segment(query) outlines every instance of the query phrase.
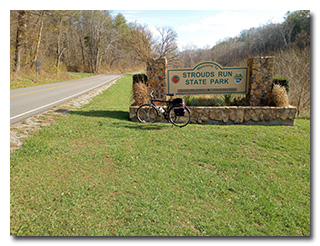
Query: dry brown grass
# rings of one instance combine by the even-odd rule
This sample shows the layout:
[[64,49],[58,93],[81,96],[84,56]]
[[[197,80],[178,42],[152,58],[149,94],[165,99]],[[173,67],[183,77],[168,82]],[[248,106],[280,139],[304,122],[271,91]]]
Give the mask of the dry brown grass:
[[301,110],[310,110],[311,99],[311,51],[309,46],[303,49],[298,49],[293,47],[283,51],[282,50],[275,54],[275,62],[274,75],[284,77],[289,79],[290,87],[289,94],[290,100],[290,104],[297,107],[299,116]]
[[10,73],[10,89],[13,89],[26,87],[45,84],[52,83],[60,81],[66,81],[74,79],[77,79],[77,77],[66,71],[68,70],[64,69],[63,69],[57,73],[55,71],[51,70],[45,65],[44,65],[40,67],[39,72],[39,79],[37,82],[37,77],[36,68],[32,69],[29,67],[25,67],[21,68],[21,72],[19,74],[15,73],[11,70]]
[[275,106],[280,107],[288,107],[289,105],[289,99],[287,94],[286,91],[285,87],[279,86],[281,85],[274,84],[272,92],[272,100],[275,105]]
[[133,92],[132,94],[134,102],[132,105],[132,106],[136,106],[141,105],[147,103],[148,103],[148,91],[147,86],[145,83],[141,82],[136,82],[138,83],[133,83]]

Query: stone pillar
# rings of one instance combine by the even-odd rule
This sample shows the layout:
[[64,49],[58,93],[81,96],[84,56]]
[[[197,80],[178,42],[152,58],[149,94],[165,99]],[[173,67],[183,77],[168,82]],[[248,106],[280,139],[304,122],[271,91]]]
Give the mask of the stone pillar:
[[274,61],[274,57],[257,57],[248,59],[249,77],[249,88],[248,93],[246,97],[247,100],[251,106],[265,106],[270,105],[271,101],[271,96],[273,80]]
[[161,100],[165,100],[166,98],[166,91],[167,93],[166,84],[166,75],[167,61],[164,57],[160,59],[154,60],[153,59],[149,60],[149,64],[147,67],[147,71],[148,83],[147,81],[148,89],[154,90],[154,94],[155,98]]

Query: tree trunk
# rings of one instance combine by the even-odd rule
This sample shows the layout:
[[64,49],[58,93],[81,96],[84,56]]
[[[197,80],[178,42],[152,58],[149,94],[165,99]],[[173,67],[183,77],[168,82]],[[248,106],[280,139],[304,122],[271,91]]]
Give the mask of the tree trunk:
[[37,42],[36,46],[35,53],[32,64],[31,63],[31,68],[34,68],[34,63],[37,59],[38,57],[38,53],[41,41],[41,38],[43,26],[44,21],[43,18],[45,10],[41,11],[40,18],[41,19],[40,22],[40,26],[38,34]]
[[84,47],[80,36],[79,34],[79,39],[81,50],[82,57],[83,69],[86,70],[86,64],[85,60]]
[[18,11],[18,22],[16,39],[15,56],[14,70],[16,73],[20,73],[21,54],[23,40],[26,27],[26,23],[25,19],[26,11]]
[[56,74],[57,76],[59,72],[60,60],[64,50],[66,49],[63,46],[61,49],[61,32],[62,20],[62,16],[59,21],[58,32],[57,45],[57,49],[56,66]]
[[99,69],[99,53],[100,55],[99,47],[97,47],[96,55],[94,63],[95,65],[95,72],[93,73],[98,73]]
[[61,51],[57,52],[57,59],[56,66],[57,70],[56,71],[56,76],[58,73],[60,64],[60,60],[64,50],[66,49],[64,47]]
[[113,59],[112,59],[109,64],[109,68],[111,69],[113,64],[115,61],[123,59],[123,57],[117,57]]

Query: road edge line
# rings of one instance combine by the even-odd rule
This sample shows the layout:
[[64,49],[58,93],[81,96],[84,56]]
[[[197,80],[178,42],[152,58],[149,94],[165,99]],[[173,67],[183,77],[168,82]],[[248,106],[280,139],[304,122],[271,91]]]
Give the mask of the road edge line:
[[10,121],[14,119],[27,114],[38,110],[55,104],[64,101],[66,101],[71,98],[74,98],[85,93],[95,89],[100,86],[109,82],[111,83],[111,85],[123,75],[118,76],[118,77],[111,80],[107,82],[104,82],[94,87],[84,91],[78,93],[73,95],[59,100],[43,106],[37,108],[12,117],[11,116]]

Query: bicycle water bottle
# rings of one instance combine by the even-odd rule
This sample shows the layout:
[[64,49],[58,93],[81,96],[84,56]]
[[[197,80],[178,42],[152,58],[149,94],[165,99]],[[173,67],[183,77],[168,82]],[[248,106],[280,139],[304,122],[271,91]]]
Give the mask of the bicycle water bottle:
[[162,107],[159,107],[159,111],[162,113],[166,112],[165,111]]

